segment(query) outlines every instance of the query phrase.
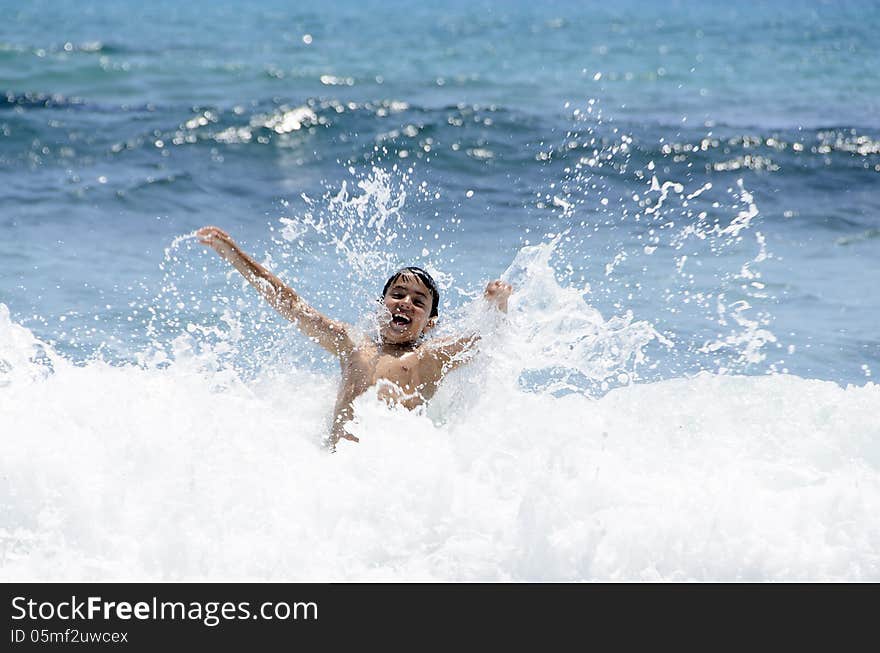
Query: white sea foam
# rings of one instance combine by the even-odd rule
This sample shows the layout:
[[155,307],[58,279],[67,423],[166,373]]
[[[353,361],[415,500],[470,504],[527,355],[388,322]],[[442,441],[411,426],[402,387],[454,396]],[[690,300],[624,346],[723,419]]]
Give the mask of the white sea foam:
[[[872,383],[857,387],[787,376],[742,377],[710,375],[620,386],[596,399],[575,391],[561,396],[513,381],[492,343],[515,347],[504,331],[523,329],[520,303],[474,363],[451,374],[427,410],[412,412],[388,407],[369,394],[358,399],[353,429],[362,442],[342,444],[333,456],[319,447],[335,395],[335,377],[301,370],[266,369],[246,383],[196,347],[192,335],[179,336],[170,365],[116,366],[100,360],[73,365],[12,320],[0,305],[0,577],[4,580],[230,579],[325,580],[880,580],[880,387]],[[517,371],[546,364],[547,350],[533,358],[527,342],[514,360]],[[594,314],[591,328],[614,330]]]
[[[444,288],[473,298],[466,306],[444,313],[439,335],[480,331],[480,352],[470,364],[450,374],[428,407],[412,412],[388,407],[371,392],[358,399],[352,431],[361,443],[342,442],[333,456],[321,448],[335,397],[337,375],[294,366],[283,356],[241,371],[235,365],[250,359],[261,324],[258,318],[229,309],[240,301],[240,287],[211,293],[220,313],[195,312],[196,294],[184,302],[177,285],[184,235],[166,251],[162,295],[143,307],[151,345],[125,365],[100,356],[72,362],[15,321],[0,303],[0,579],[7,580],[704,580],[880,580],[880,388],[874,383],[850,387],[787,375],[749,377],[707,373],[647,383],[652,348],[698,348],[702,343],[672,342],[629,310],[605,316],[593,305],[589,286],[561,286],[551,262],[566,234],[521,249],[502,277],[516,287],[507,316],[487,309],[478,292],[459,288],[440,255],[426,263]],[[328,195],[324,206],[307,199],[305,214],[282,221],[285,242],[314,233],[360,277],[396,267],[399,243],[416,233],[400,216],[407,186],[376,170],[352,189]],[[718,296],[718,325],[733,329],[702,348],[752,363],[774,335],[740,303]],[[748,229],[757,209],[746,195],[729,233],[705,221],[680,236],[731,238]],[[759,253],[735,278],[753,284],[766,251],[759,234]],[[664,182],[655,192],[685,192]]]

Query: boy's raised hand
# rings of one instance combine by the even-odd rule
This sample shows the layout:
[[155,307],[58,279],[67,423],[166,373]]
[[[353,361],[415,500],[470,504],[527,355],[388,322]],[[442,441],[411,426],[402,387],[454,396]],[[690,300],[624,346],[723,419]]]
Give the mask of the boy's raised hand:
[[219,228],[214,226],[207,226],[200,229],[196,232],[196,236],[201,244],[211,247],[221,253],[225,250],[231,249],[234,245],[234,241],[226,232]]
[[513,289],[511,285],[500,280],[495,280],[488,283],[484,295],[485,299],[499,310],[506,313],[508,309],[508,301]]

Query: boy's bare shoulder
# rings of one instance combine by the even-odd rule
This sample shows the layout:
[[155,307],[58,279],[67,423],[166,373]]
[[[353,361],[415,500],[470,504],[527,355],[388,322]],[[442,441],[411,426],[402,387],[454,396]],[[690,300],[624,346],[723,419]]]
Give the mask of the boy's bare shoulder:
[[441,371],[445,372],[469,360],[474,352],[474,347],[480,338],[477,334],[461,337],[446,337],[436,338],[426,343],[423,347],[420,356]]

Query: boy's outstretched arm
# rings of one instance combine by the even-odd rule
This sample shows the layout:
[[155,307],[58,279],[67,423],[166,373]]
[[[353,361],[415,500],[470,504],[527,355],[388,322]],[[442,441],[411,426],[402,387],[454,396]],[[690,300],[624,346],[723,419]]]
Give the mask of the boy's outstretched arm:
[[[467,336],[442,342],[433,348],[433,352],[443,367],[444,374],[471,360],[468,354],[481,339],[481,335],[477,332]],[[500,280],[490,281],[484,292],[484,297],[489,304],[505,314],[508,309],[508,301],[513,289],[511,285]]]
[[235,267],[245,278],[281,315],[294,322],[305,335],[332,353],[340,357],[349,353],[354,347],[347,325],[324,316],[308,304],[290,287],[243,251],[238,246],[227,233],[216,227],[208,226],[197,230],[196,235],[201,243],[210,247]]

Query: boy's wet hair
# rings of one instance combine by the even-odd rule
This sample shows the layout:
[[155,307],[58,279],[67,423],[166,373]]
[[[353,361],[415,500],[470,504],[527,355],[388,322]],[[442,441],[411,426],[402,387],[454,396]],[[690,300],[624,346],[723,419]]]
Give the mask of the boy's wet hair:
[[429,317],[438,317],[439,291],[435,282],[429,273],[421,268],[414,266],[409,266],[399,270],[392,275],[385,284],[382,293],[383,299],[387,293],[390,286],[400,277],[405,274],[411,274],[415,276],[431,291],[432,297],[432,302],[431,311]]

